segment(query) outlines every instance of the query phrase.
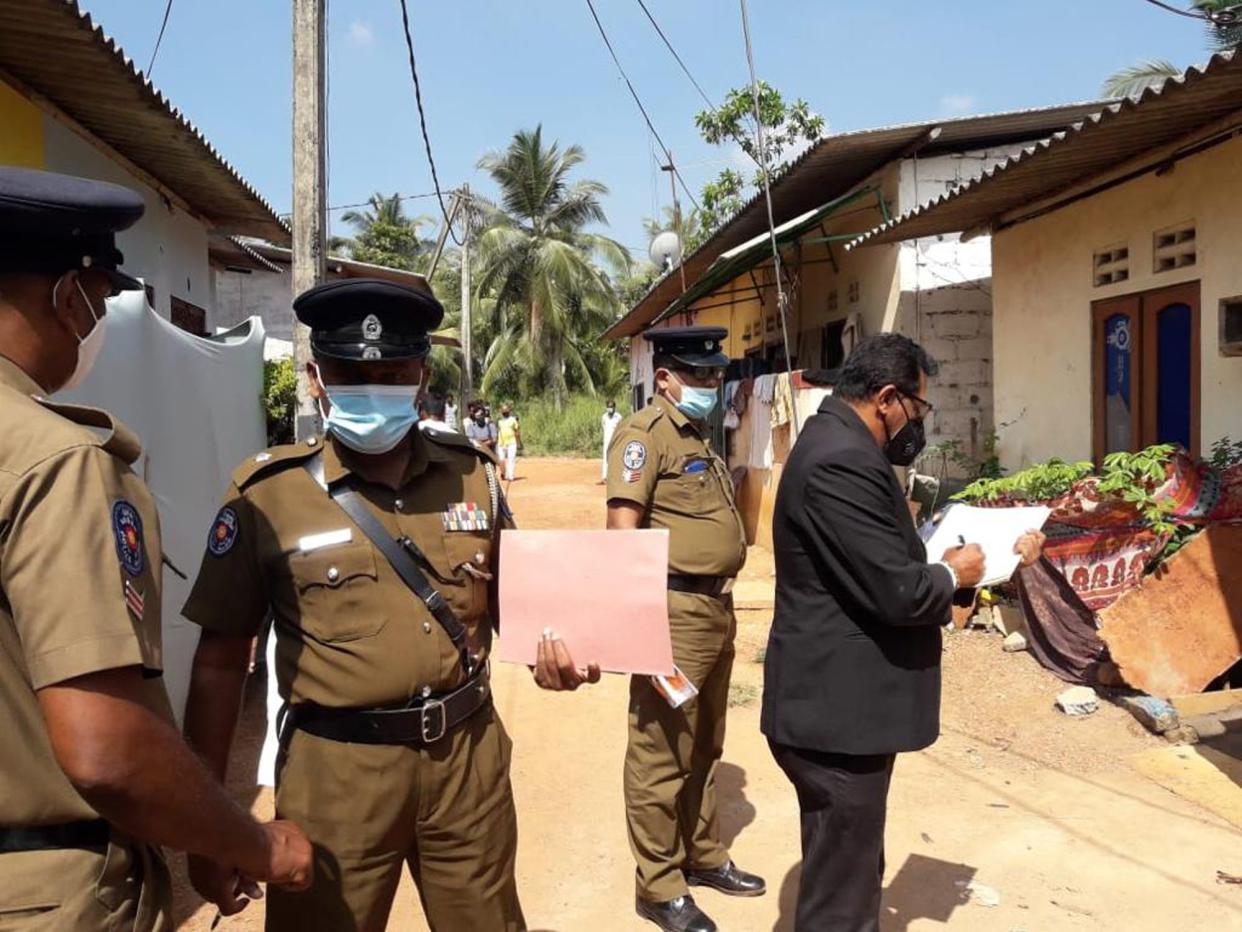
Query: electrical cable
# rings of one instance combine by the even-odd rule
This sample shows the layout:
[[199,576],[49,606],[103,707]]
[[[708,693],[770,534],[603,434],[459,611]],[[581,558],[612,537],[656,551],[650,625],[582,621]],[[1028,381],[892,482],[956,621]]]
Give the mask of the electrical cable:
[[[656,20],[643,0],[636,0],[653,27],[680,67],[714,115],[718,113],[718,108],[697,81]],[[758,165],[758,161],[753,154],[747,151],[745,146],[737,133],[729,132],[730,136],[749,157]]]
[[592,0],[585,0],[599,32],[618,70],[626,84],[645,121],[648,128],[664,153],[672,170],[683,190],[697,209],[702,210],[701,206],[677,169],[670,152],[656,130],[646,108],[620,62],[616,52],[599,18]]
[[1201,20],[1210,20],[1209,17],[1198,13],[1194,13],[1174,7],[1169,4],[1162,2],[1162,0],[1144,0],[1148,3],[1183,17]]
[[417,70],[408,12],[407,0],[400,0],[403,24],[410,70],[413,81],[421,131],[438,203],[450,237],[457,246],[463,246],[463,241],[459,240],[453,230],[449,213],[445,203],[438,177],[427,127],[421,92],[421,86]]
[[149,63],[146,70],[146,76],[149,81],[151,73],[167,26],[172,5],[172,0],[167,0],[160,29],[157,38]]
[[[787,301],[782,282],[782,265],[776,233],[770,189],[770,174],[768,169],[766,149],[763,133],[763,125],[760,115],[760,95],[753,54],[749,20],[746,0],[739,0],[740,5],[746,56],[750,78],[760,164],[763,178],[769,233],[773,254],[775,283],[777,291],[778,313],[781,325],[786,371],[792,375],[792,363],[787,321]],[[791,391],[790,397],[792,418],[791,425],[791,439],[796,439],[799,430],[796,394]]]

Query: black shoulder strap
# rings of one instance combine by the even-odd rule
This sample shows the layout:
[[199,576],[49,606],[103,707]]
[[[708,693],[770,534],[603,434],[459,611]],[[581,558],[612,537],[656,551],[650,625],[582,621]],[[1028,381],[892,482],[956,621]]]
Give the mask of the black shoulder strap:
[[461,655],[463,666],[469,677],[475,672],[469,655],[465,629],[441,594],[430,585],[416,562],[405,549],[414,543],[393,538],[369,509],[360,495],[344,479],[327,487],[322,479],[322,456],[317,456],[303,464],[318,484],[326,487],[330,496],[380,551],[410,590],[414,592],[437,620]]

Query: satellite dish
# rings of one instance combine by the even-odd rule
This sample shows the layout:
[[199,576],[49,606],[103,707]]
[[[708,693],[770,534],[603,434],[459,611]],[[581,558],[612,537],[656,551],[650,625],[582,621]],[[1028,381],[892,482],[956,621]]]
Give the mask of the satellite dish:
[[682,245],[680,239],[674,231],[665,231],[658,234],[652,241],[649,248],[649,256],[652,262],[663,271],[667,271],[682,259]]

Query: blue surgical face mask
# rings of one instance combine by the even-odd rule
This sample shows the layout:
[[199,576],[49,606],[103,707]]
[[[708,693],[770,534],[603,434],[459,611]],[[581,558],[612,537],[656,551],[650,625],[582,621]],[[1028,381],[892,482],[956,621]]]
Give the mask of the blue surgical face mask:
[[704,420],[714,411],[718,400],[718,391],[713,389],[694,387],[679,383],[681,387],[681,400],[676,403],[676,407],[689,418],[696,420]]
[[419,421],[416,402],[420,389],[419,385],[333,385],[325,387],[331,407],[325,418],[326,428],[349,448],[363,454],[382,454],[394,449],[409,433]]

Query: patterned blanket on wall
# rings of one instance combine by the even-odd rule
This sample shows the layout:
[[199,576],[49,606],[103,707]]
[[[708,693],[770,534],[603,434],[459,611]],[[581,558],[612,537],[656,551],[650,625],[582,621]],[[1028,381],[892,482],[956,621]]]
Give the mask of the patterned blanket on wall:
[[[1164,548],[1169,536],[1152,531],[1133,504],[1100,494],[1095,477],[1078,482],[1069,493],[1045,503],[1054,510],[1045,529],[1048,539],[1044,553],[1050,564],[1062,574],[1078,597],[1091,612],[1099,611],[1139,584],[1147,565]],[[1197,462],[1180,450],[1169,466],[1167,479],[1155,493],[1156,500],[1170,504],[1169,518],[1173,523],[1200,526],[1212,523],[1242,522],[1242,463],[1220,471],[1205,463]],[[986,504],[1007,505],[1014,502],[999,501]]]

